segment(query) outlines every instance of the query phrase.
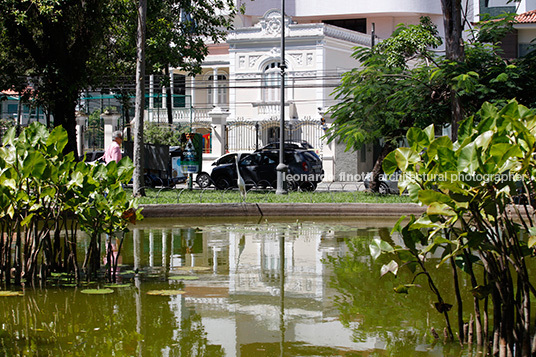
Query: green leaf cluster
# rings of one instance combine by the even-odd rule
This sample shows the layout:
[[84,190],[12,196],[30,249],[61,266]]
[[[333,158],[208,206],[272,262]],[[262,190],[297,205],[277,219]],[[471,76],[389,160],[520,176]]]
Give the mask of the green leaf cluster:
[[[37,277],[37,265],[41,260],[49,272],[53,270],[63,270],[76,271],[76,233],[79,227],[95,239],[102,233],[112,234],[117,231],[126,231],[128,223],[132,223],[141,218],[136,201],[125,194],[122,185],[128,183],[132,175],[133,167],[132,162],[127,157],[118,163],[102,164],[93,164],[76,161],[73,153],[63,154],[68,140],[66,131],[60,126],[49,132],[44,125],[34,122],[17,136],[15,128],[11,128],[4,137],[3,144],[0,149],[0,232],[8,238],[0,244],[0,278],[5,281],[10,279],[8,273],[12,268],[17,271],[16,276],[31,281]],[[10,257],[14,247],[18,253],[12,261]]]
[[[399,263],[410,268],[415,278],[424,274],[429,280],[429,285],[438,297],[437,310],[443,314],[447,305],[442,299],[439,288],[434,285],[424,265],[427,258],[433,255],[441,259],[439,265],[449,262],[454,270],[460,269],[471,276],[471,291],[477,300],[491,296],[495,311],[494,332],[506,334],[503,325],[516,326],[516,336],[523,336],[530,323],[522,308],[530,304],[530,297],[535,291],[528,269],[528,260],[534,253],[534,234],[536,230],[532,216],[536,179],[536,112],[511,99],[504,107],[485,102],[478,112],[461,123],[457,141],[453,142],[447,136],[435,137],[433,125],[424,129],[412,128],[406,134],[408,147],[399,148],[390,153],[383,162],[383,169],[388,175],[398,170],[402,172],[399,182],[400,191],[407,191],[413,201],[427,207],[426,213],[403,224],[403,217],[392,232],[401,235],[404,244],[392,246],[377,242],[370,246],[374,258],[383,253],[395,255]],[[505,337],[512,348],[525,343],[521,338]],[[391,263],[382,268],[382,273],[397,273],[398,265]],[[477,278],[475,270],[483,270],[483,277]],[[504,311],[518,311],[511,315]]]
[[516,98],[519,103],[529,107],[536,106],[536,50],[521,58],[505,60],[499,42],[512,27],[512,18],[508,16],[500,20],[485,21],[480,24],[472,39],[464,43],[464,59],[458,62],[449,60],[432,52],[442,43],[437,31],[428,18],[422,18],[419,25],[400,25],[390,38],[382,41],[371,49],[358,47],[353,55],[361,65],[344,74],[341,83],[334,91],[338,103],[329,109],[335,123],[327,131],[328,139],[346,143],[347,149],[358,149],[365,143],[373,143],[379,140],[396,144],[404,140],[405,134],[413,125],[422,129],[432,124],[437,128],[451,123],[453,116],[451,106],[452,94],[457,96],[465,117],[474,115],[486,101],[503,107],[511,98]]
[[340,84],[335,90],[335,97],[340,102],[330,108],[331,115],[335,118],[334,125],[328,129],[327,134],[331,141],[336,140],[346,143],[347,148],[359,149],[362,144],[375,142],[380,139],[394,143],[394,147],[411,126],[424,127],[432,123],[441,124],[448,122],[450,118],[450,104],[444,94],[446,90],[443,78],[433,75],[435,66],[435,56],[432,50],[441,44],[441,39],[429,18],[422,18],[420,25],[399,26],[390,38],[383,41],[373,48],[357,48],[353,56],[361,63],[360,67],[354,69],[344,74]]
[[165,145],[174,146],[178,146],[182,144],[181,139],[182,134],[190,131],[190,127],[183,127],[166,124],[157,123],[153,122],[146,122],[144,125],[144,139],[146,143]]

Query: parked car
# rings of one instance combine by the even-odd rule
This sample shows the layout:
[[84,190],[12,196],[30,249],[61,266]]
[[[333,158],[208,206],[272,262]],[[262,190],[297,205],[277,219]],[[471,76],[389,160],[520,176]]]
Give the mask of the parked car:
[[[285,148],[285,152],[286,150],[297,149],[308,150],[312,150],[314,149],[312,145],[311,145],[306,141],[301,141],[299,142],[285,142],[284,146]],[[257,152],[265,150],[275,150],[279,149],[281,143],[277,142],[272,142],[254,151]]]
[[[289,190],[295,190],[299,188],[303,190],[311,191],[315,190],[318,184],[323,178],[322,160],[313,152],[306,150],[297,150],[289,150],[285,152],[285,162],[288,166],[287,179]],[[279,150],[264,150],[241,156],[240,154],[238,164],[241,176],[248,187],[258,187],[263,188],[270,187],[275,188],[277,185],[277,167],[279,163]],[[236,161],[214,167],[211,174],[211,178],[217,189],[225,189],[237,186],[237,180]]]
[[100,161],[104,162],[104,151],[102,150],[98,150],[96,151],[88,151],[84,153],[84,158],[83,158],[85,162],[93,162],[98,160],[102,160]]
[[236,157],[240,154],[243,155],[250,154],[250,152],[235,152],[233,153],[229,153],[222,156],[212,162],[210,166],[206,167],[207,168],[203,167],[203,171],[197,174],[196,173],[195,181],[200,188],[208,188],[213,184],[213,180],[211,178],[211,174],[214,168],[221,165],[231,164],[235,164]]
[[[383,194],[399,194],[398,183],[398,178],[400,174],[399,169],[392,175],[388,176],[384,174],[380,174],[380,180],[378,189],[378,193]],[[372,174],[369,171],[365,177],[364,181],[364,185],[366,189],[370,189],[370,182]]]

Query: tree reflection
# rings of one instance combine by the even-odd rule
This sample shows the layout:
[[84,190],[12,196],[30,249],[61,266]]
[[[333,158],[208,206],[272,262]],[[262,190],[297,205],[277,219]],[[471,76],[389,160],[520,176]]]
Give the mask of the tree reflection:
[[[397,294],[392,290],[399,285],[400,280],[404,281],[406,272],[400,271],[398,279],[390,275],[379,277],[380,266],[388,262],[379,260],[373,261],[370,256],[369,244],[375,235],[379,234],[383,239],[390,240],[388,229],[381,229],[378,231],[370,231],[360,230],[358,236],[347,239],[348,254],[336,257],[329,257],[325,262],[333,269],[334,275],[330,284],[338,293],[334,298],[340,315],[340,319],[344,326],[352,329],[354,341],[359,342],[380,338],[379,347],[384,344],[384,348],[393,355],[405,355],[413,353],[416,349],[427,348],[433,348],[435,340],[430,334],[430,330],[433,326],[442,335],[444,323],[441,317],[433,307],[433,297],[426,286],[413,290],[408,294]],[[449,300],[454,301],[452,288],[449,284],[449,275],[447,267],[442,267],[435,277]],[[427,284],[424,280],[415,283]],[[461,283],[467,285],[467,280]]]
[[139,295],[142,301],[141,320],[139,325],[135,308],[136,296],[139,292],[135,286],[115,289],[113,294],[101,296],[79,294],[76,289],[49,289],[45,291],[27,291],[23,297],[10,299],[0,299],[0,319],[2,323],[0,330],[0,354],[8,356],[21,355],[79,355],[82,350],[84,355],[103,356],[117,355],[138,356],[168,355],[179,356],[223,356],[224,352],[221,346],[209,344],[206,331],[199,314],[189,310],[178,319],[174,304],[169,303],[170,297],[155,297],[146,295],[143,290]]

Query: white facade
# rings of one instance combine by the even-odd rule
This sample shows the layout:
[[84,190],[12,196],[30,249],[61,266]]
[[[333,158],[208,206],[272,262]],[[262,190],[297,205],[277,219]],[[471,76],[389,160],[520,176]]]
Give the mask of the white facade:
[[[443,20],[440,0],[415,0],[411,1],[387,0],[377,2],[337,0],[326,1],[314,0],[286,0],[285,41],[285,101],[286,139],[296,141],[305,140],[312,144],[323,159],[327,181],[364,173],[372,168],[374,152],[373,147],[366,147],[362,153],[345,153],[341,147],[333,144],[328,145],[323,137],[325,128],[331,123],[325,112],[336,102],[332,94],[343,73],[360,65],[351,56],[357,46],[371,46],[372,30],[379,39],[389,37],[399,24],[417,24],[421,16],[429,16],[443,35]],[[209,54],[203,65],[203,73],[194,78],[188,77],[185,82],[186,103],[183,109],[175,110],[174,121],[191,123],[195,130],[211,136],[212,150],[203,156],[206,164],[228,151],[251,150],[268,143],[279,140],[279,121],[281,114],[280,92],[281,72],[279,65],[281,60],[281,0],[237,0],[237,6],[245,5],[245,12],[236,19],[235,30],[229,33],[226,44],[209,45]],[[476,20],[478,13],[484,8],[485,0],[473,0],[468,3],[468,15]],[[522,0],[517,11],[535,7],[536,0]],[[487,7],[503,8],[506,0],[489,0]],[[166,114],[164,110],[160,110],[157,118]]]
[[[337,180],[342,170],[349,175],[370,170],[372,159],[367,157],[360,164],[359,159],[364,156],[338,150],[332,142],[329,146],[323,136],[331,120],[325,113],[336,102],[332,94],[343,73],[360,65],[351,56],[357,46],[370,46],[372,42],[372,28],[377,38],[387,38],[400,23],[417,24],[421,16],[430,16],[439,26],[442,20],[440,1],[385,1],[378,3],[359,1],[348,2],[343,0],[325,1],[286,0],[285,38],[285,118],[286,122],[285,139],[293,141],[307,140],[322,158],[327,181]],[[227,43],[209,46],[210,52],[203,65],[203,74],[186,80],[186,94],[192,105],[175,111],[175,121],[191,121],[195,129],[205,134],[220,134],[218,139],[224,141],[224,145],[214,145],[215,135],[211,137],[213,151],[204,155],[204,160],[207,164],[227,151],[251,150],[279,139],[279,122],[281,115],[280,85],[281,79],[281,25],[280,0],[266,0],[260,1],[238,0],[237,5],[245,5],[245,13],[236,19],[235,30],[229,33]]]

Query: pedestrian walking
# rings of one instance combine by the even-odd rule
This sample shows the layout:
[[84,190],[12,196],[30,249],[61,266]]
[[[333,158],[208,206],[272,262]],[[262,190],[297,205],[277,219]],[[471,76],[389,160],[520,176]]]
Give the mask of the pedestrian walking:
[[112,143],[108,147],[105,152],[104,157],[105,163],[107,164],[112,161],[118,162],[122,159],[121,146],[123,140],[123,136],[122,132],[118,130],[113,132],[112,137]]

